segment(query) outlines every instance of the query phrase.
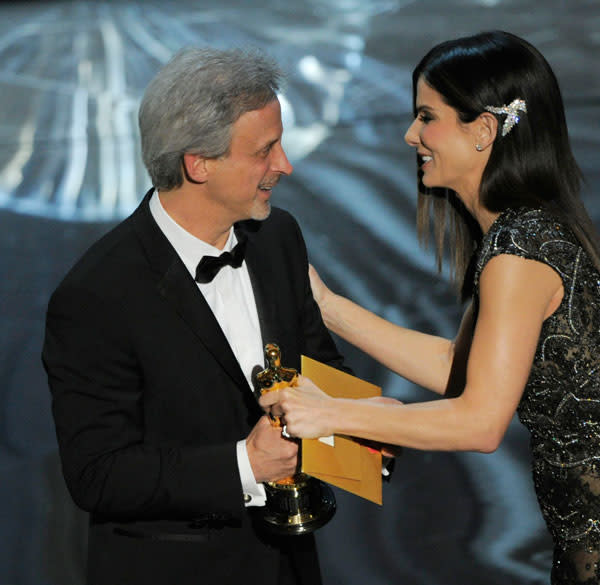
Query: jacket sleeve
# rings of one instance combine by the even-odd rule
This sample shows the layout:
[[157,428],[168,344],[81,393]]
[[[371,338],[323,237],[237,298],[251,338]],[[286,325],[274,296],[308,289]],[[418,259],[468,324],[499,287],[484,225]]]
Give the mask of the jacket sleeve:
[[301,319],[303,334],[303,340],[302,353],[307,356],[336,368],[352,374],[352,370],[344,364],[344,358],[339,352],[330,334],[324,323],[318,306],[313,296],[308,275],[308,259],[305,241],[297,222],[293,219],[294,233],[295,237],[298,241],[298,247],[301,252],[300,260],[301,276],[300,284],[301,302]]
[[202,445],[168,444],[149,438],[145,428],[143,400],[145,381],[127,324],[126,309],[114,298],[101,297],[90,287],[62,285],[54,294],[48,307],[43,359],[52,395],[52,406],[65,480],[75,503],[85,510],[108,519],[192,519],[206,513],[224,513],[235,516],[242,514],[243,508],[234,441]]

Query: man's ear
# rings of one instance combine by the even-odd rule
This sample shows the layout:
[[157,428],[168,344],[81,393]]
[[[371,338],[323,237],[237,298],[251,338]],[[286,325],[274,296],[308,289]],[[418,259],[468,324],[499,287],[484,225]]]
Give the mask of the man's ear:
[[182,158],[182,165],[185,178],[190,182],[196,184],[201,184],[206,182],[207,178],[207,170],[206,159],[199,154],[185,153]]
[[492,114],[484,111],[478,118],[476,122],[476,127],[475,136],[477,143],[480,147],[478,150],[484,150],[490,146],[494,141],[497,135],[498,125],[498,119]]

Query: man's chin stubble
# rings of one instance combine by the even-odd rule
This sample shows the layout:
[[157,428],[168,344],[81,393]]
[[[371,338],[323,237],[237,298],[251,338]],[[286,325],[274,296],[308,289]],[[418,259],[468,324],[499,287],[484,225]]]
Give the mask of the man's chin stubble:
[[268,201],[264,203],[266,207],[260,210],[261,211],[257,210],[252,213],[251,219],[258,221],[262,221],[266,220],[269,216],[271,212],[271,203]]

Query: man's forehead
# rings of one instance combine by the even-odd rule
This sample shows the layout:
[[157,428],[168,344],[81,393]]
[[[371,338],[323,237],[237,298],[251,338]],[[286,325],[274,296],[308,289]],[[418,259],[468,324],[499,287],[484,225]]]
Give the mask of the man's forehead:
[[244,141],[257,143],[262,142],[267,143],[280,137],[283,129],[279,101],[275,99],[262,108],[246,112],[240,116],[232,126],[232,139],[244,140]]

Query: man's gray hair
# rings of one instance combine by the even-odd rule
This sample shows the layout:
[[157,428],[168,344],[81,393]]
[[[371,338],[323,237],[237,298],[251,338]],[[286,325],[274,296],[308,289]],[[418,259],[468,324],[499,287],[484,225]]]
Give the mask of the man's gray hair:
[[195,153],[211,159],[227,154],[230,145],[232,124],[246,112],[260,109],[276,98],[283,76],[282,72],[275,62],[256,51],[188,48],[180,51],[160,70],[147,87],[141,103],[138,117],[140,130],[143,161],[151,177],[154,187],[160,190],[169,190],[183,185],[182,158],[184,153]]

